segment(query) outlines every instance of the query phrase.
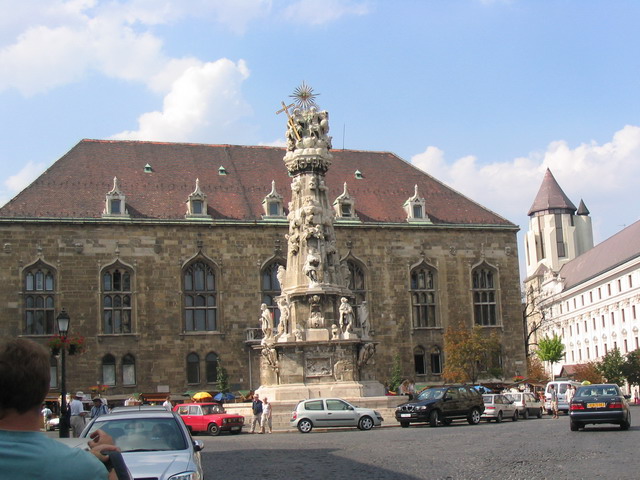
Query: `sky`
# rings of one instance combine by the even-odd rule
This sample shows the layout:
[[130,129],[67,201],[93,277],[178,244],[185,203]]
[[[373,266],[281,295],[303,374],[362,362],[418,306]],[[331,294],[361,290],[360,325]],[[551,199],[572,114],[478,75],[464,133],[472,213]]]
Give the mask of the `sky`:
[[639,219],[640,207],[636,194],[640,168],[640,2],[633,0],[16,0],[0,1],[0,206],[11,199],[82,139],[121,139],[247,145],[284,145],[285,118],[275,113],[303,81],[313,88],[321,108],[329,111],[334,148],[392,152],[520,227],[518,251],[523,254],[522,232],[528,229],[528,212],[548,167],[575,205],[582,199],[591,213],[596,244]]

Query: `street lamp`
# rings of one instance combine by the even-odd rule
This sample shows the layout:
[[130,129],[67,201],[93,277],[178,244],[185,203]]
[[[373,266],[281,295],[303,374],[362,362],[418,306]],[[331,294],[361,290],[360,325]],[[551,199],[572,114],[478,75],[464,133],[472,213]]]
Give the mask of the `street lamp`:
[[69,438],[69,428],[67,411],[66,396],[66,340],[69,328],[70,318],[64,307],[56,319],[59,335],[62,337],[63,343],[61,351],[61,403],[59,425],[59,438]]

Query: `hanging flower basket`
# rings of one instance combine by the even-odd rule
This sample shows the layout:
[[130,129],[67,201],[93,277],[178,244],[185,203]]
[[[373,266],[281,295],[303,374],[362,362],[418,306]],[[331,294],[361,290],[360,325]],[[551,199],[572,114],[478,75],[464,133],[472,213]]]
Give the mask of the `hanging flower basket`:
[[86,350],[85,340],[84,337],[80,336],[67,337],[65,338],[59,335],[54,335],[48,340],[47,345],[54,356],[58,355],[64,347],[64,350],[70,355],[78,355],[82,353]]
[[84,337],[77,336],[67,338],[67,343],[68,347],[67,347],[69,355],[77,355],[82,354],[86,350],[85,341]]
[[53,335],[55,336],[50,337],[47,343],[48,348],[51,350],[53,356],[57,356],[60,352],[63,347],[64,347],[65,343],[62,337],[58,335]]

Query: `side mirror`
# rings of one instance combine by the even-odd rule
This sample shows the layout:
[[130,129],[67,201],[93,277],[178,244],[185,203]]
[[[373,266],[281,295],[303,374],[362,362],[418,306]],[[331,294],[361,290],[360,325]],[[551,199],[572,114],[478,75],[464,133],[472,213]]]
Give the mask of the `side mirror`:
[[349,410],[354,410],[354,407],[350,405],[346,408]]
[[631,395],[626,394],[624,395],[623,395],[625,399],[629,400],[631,397]]
[[204,444],[202,441],[198,440],[195,440],[193,441],[194,451],[199,452],[203,450],[204,448]]

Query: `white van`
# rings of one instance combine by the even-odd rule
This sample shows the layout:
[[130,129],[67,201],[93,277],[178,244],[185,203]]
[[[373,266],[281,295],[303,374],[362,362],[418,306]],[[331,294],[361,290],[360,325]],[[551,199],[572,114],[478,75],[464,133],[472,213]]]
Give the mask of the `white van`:
[[560,380],[556,381],[552,381],[547,383],[545,390],[545,407],[547,414],[552,415],[551,400],[551,386],[554,385],[558,396],[558,411],[567,414],[569,413],[569,406],[566,400],[566,392],[569,386],[572,385],[577,389],[581,385],[579,382],[564,380]]

